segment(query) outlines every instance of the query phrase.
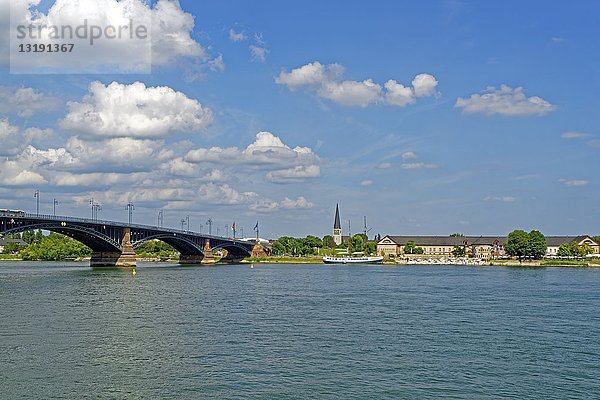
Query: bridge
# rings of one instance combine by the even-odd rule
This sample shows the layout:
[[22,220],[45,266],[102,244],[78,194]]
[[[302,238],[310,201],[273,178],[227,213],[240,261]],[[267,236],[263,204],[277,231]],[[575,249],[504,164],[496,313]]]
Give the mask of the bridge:
[[131,224],[109,221],[68,217],[9,212],[0,212],[0,237],[33,230],[44,230],[59,233],[70,237],[88,246],[92,251],[90,263],[91,267],[134,267],[136,263],[136,255],[134,250],[145,242],[156,239],[167,243],[180,252],[179,264],[205,264],[214,263],[213,251],[226,249],[227,255],[221,260],[231,262],[237,262],[252,255],[254,243],[210,235],[205,235],[187,231],[144,225]]

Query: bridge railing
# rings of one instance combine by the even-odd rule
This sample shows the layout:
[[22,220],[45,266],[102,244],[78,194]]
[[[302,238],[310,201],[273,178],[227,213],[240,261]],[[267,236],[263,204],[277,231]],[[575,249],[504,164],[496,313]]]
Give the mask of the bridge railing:
[[4,212],[0,212],[0,217],[8,217],[20,219],[37,219],[47,221],[69,222],[90,224],[97,225],[105,225],[134,228],[149,230],[153,230],[168,233],[182,234],[192,236],[199,236],[203,238],[223,240],[227,240],[239,243],[248,244],[248,242],[219,236],[204,234],[198,232],[161,227],[150,225],[135,224],[123,223],[115,221],[103,220],[89,218],[85,218],[62,216],[57,216],[45,214],[22,213]]

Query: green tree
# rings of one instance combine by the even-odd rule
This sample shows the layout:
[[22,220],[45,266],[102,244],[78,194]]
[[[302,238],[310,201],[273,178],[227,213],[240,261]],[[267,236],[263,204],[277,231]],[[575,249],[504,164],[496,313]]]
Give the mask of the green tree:
[[572,255],[571,251],[571,247],[569,244],[563,243],[564,244],[560,244],[557,254],[560,257],[571,257]]
[[448,236],[452,237],[464,237],[464,234],[460,233],[453,233]]
[[452,253],[454,257],[465,257],[466,255],[466,251],[464,246],[456,245],[455,245],[453,250]]
[[593,236],[592,239],[598,244],[600,244],[600,236]]
[[414,241],[410,240],[405,244],[403,250],[405,254],[422,254],[424,253],[424,249],[416,246]]
[[335,247],[335,243],[332,235],[325,235],[322,240],[323,247],[327,248],[331,248]]
[[540,232],[536,230],[532,230],[528,235],[529,239],[528,244],[528,250],[527,255],[535,259],[542,259],[546,255],[547,249],[547,244],[544,235]]
[[352,237],[351,241],[352,247],[354,252],[363,252],[365,251],[365,247],[364,234],[357,234]]
[[272,253],[275,255],[283,255],[286,253],[286,249],[284,245],[278,240],[273,243],[271,249],[272,247]]
[[51,232],[48,236],[44,236],[37,242],[32,243],[20,252],[21,257],[25,260],[34,260],[57,261],[68,259],[87,257],[91,255],[91,249],[81,243],[63,235]]
[[368,255],[372,255],[376,254],[377,248],[377,246],[375,242],[368,242],[366,245],[366,252]]
[[516,230],[508,234],[508,240],[505,249],[506,253],[511,256],[519,258],[519,261],[522,261],[523,257],[527,256],[529,247],[529,235],[525,231],[521,230]]

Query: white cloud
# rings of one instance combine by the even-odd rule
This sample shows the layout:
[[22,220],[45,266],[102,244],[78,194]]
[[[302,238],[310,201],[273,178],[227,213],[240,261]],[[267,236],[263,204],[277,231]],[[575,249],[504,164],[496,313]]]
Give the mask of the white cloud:
[[253,61],[255,61],[263,63],[266,61],[266,57],[267,55],[270,51],[264,47],[254,46],[256,45],[250,45],[249,48],[251,55],[252,62]]
[[439,166],[436,164],[418,162],[420,163],[405,163],[401,164],[401,168],[404,169],[412,170],[423,169],[431,169],[436,168]]
[[291,183],[300,182],[311,178],[315,178],[320,176],[320,167],[317,165],[310,165],[308,166],[298,166],[291,168],[280,170],[272,171],[267,173],[267,180],[274,183]]
[[164,137],[176,132],[183,132],[190,133],[202,130],[212,123],[213,119],[212,111],[203,107],[197,100],[188,98],[185,94],[176,91],[168,87],[146,87],[142,82],[137,82],[127,85],[114,82],[106,86],[100,82],[96,81],[89,85],[89,94],[85,96],[81,102],[67,102],[68,113],[60,123],[63,128],[91,135],[105,137],[140,137],[151,138]]
[[488,196],[484,198],[484,201],[493,201],[510,203],[515,201],[516,200],[515,197],[509,196]]
[[271,182],[283,183],[299,181],[320,176],[319,158],[309,147],[299,147],[291,148],[278,137],[269,132],[263,131],[257,133],[255,141],[242,150],[236,147],[225,148],[215,147],[194,149],[189,151],[185,157],[186,161],[194,163],[217,163],[230,166],[237,165],[247,165],[254,168],[270,170],[266,177]]
[[338,64],[324,65],[317,61],[294,69],[289,72],[283,71],[275,78],[275,83],[286,86],[291,90],[304,89],[315,93],[320,97],[328,99],[342,105],[366,107],[371,104],[380,103],[402,107],[415,102],[417,97],[431,96],[436,95],[437,80],[430,74],[419,74],[412,81],[412,87],[407,87],[393,80],[388,80],[383,87],[371,79],[361,81],[343,80],[344,68]]
[[426,74],[418,74],[413,80],[412,82],[414,94],[417,97],[423,97],[432,96],[436,94],[436,89],[438,82],[432,75]]
[[0,119],[0,156],[8,156],[15,155],[23,151],[27,146],[40,141],[44,141],[54,133],[51,129],[28,128],[23,131],[16,126],[10,124],[8,118]]
[[392,168],[392,164],[388,162],[384,162],[377,165],[377,168],[382,169],[388,169]]
[[536,96],[526,97],[523,87],[512,88],[506,85],[502,85],[499,89],[492,87],[488,87],[484,94],[473,94],[468,99],[458,98],[454,107],[462,108],[464,113],[482,113],[488,115],[518,116],[543,115],[556,110],[556,106],[541,98]]
[[100,141],[94,141],[84,140],[76,136],[70,138],[65,145],[66,150],[77,160],[78,167],[109,164],[115,166],[121,166],[140,167],[144,166],[152,168],[156,163],[167,159],[172,156],[172,152],[164,146],[163,141],[129,138],[112,138]]
[[31,117],[37,112],[46,112],[56,109],[59,103],[58,99],[54,97],[46,95],[30,87],[12,88],[0,86],[0,113],[14,113],[21,117]]
[[364,180],[360,182],[360,185],[364,187],[372,185],[373,181],[371,180]]
[[575,131],[569,131],[561,133],[561,138],[569,140],[570,139],[583,139],[591,137],[592,135],[588,133]]
[[577,179],[570,179],[572,180],[565,179],[561,179],[558,181],[569,187],[580,187],[585,186],[589,184],[589,180]]
[[290,199],[286,196],[280,203],[282,208],[287,209],[308,209],[313,208],[314,204],[308,201],[305,197],[301,196],[294,200]]
[[317,92],[319,96],[333,101],[341,105],[365,107],[372,103],[380,101],[382,94],[382,87],[374,82],[370,79],[360,82],[355,81],[325,82]]
[[[82,0],[78,1],[56,0],[45,14],[36,10],[40,0],[22,0],[11,2],[11,10],[13,29],[18,25],[41,27],[41,37],[24,38],[22,43],[75,43],[72,53],[64,53],[59,57],[49,53],[36,53],[35,57],[13,53],[11,64],[13,68],[19,68],[21,72],[44,72],[49,68],[53,71],[65,73],[70,72],[150,72],[151,65],[169,65],[182,57],[201,60],[208,60],[206,51],[192,36],[195,23],[192,15],[182,10],[179,1],[169,0],[158,0],[152,9],[145,0]],[[111,26],[116,28],[110,32],[111,38],[104,35],[90,46],[89,35],[84,39],[68,37],[59,39],[52,36],[56,31],[51,26],[58,27],[58,32],[62,32],[62,27],[76,28],[83,25],[86,20],[88,26],[96,26],[104,32]],[[130,21],[137,35],[122,34],[121,37],[114,37],[120,30],[127,33],[131,30]]]
[[230,29],[229,32],[229,39],[233,42],[238,42],[243,41],[247,39],[247,37],[243,31],[239,32],[237,32],[233,29]]
[[408,160],[409,159],[414,159],[418,158],[416,153],[412,151],[406,151],[401,154],[402,159]]

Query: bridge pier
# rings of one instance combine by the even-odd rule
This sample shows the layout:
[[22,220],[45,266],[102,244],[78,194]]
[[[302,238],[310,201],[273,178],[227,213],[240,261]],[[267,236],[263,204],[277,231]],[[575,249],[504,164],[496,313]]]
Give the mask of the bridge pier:
[[210,244],[210,240],[206,238],[204,248],[204,257],[202,261],[202,264],[213,264],[216,262],[215,261]]
[[90,263],[90,267],[124,267],[126,268],[135,267],[137,262],[135,252],[131,243],[131,233],[130,228],[127,227],[123,229],[122,246],[122,252],[102,252],[94,251],[91,258]]

